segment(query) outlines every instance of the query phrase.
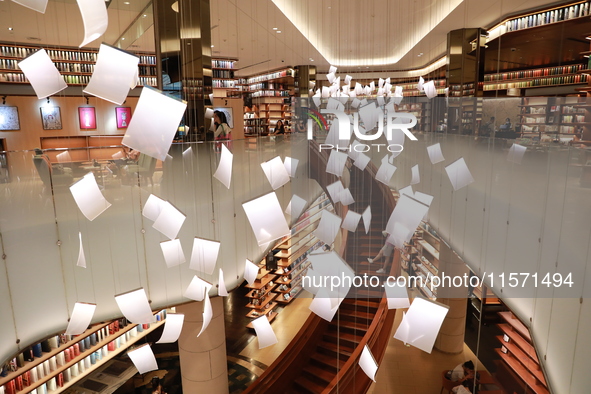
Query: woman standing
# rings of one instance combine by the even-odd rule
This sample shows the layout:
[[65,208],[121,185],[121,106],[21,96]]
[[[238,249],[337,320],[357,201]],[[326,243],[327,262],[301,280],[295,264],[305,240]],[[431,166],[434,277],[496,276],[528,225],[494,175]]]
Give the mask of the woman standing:
[[231,140],[231,129],[227,123],[227,121],[225,113],[221,111],[214,111],[214,121],[215,127],[214,138],[217,142],[217,140]]

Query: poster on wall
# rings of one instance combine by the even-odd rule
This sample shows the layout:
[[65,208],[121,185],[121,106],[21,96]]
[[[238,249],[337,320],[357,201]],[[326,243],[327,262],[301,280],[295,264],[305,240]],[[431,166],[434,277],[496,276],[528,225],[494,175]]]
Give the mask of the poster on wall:
[[20,126],[18,112],[18,108],[13,106],[0,106],[0,130],[5,131],[11,131],[20,130]]
[[117,128],[119,129],[123,128],[127,128],[129,123],[131,119],[131,108],[129,107],[117,107],[116,110],[116,116]]
[[79,117],[79,121],[80,129],[96,129],[96,122],[95,107],[78,107]]
[[59,107],[40,107],[41,113],[43,129],[46,130],[62,130],[62,125],[60,109]]
[[214,108],[214,111],[220,111],[224,113],[226,117],[227,123],[230,128],[233,129],[234,125],[233,118],[233,109],[230,107],[217,107],[219,108]]

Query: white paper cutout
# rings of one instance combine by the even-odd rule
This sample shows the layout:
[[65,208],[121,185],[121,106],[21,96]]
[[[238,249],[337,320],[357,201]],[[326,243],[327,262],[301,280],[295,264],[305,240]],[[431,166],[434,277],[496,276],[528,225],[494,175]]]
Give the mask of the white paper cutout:
[[206,330],[209,325],[211,321],[213,316],[213,312],[211,303],[210,298],[208,292],[206,292],[205,295],[204,303],[203,320],[202,328],[197,336],[198,337]]
[[68,86],[45,50],[42,48],[33,54],[27,57],[18,63],[19,68],[22,70],[37,95],[38,99],[43,99],[59,92]]
[[[131,54],[125,51],[102,43],[100,46],[94,71],[87,86],[82,90],[86,93],[100,98],[121,106],[126,99],[130,89],[134,84],[138,69],[139,57]],[[128,131],[138,116],[138,106],[129,124]],[[152,157],[156,157],[141,148],[131,147],[145,153]],[[143,122],[148,123],[155,119],[141,120],[135,121],[141,123]],[[178,126],[178,121],[175,126],[175,133]],[[127,145],[124,138],[123,143]],[[154,112],[151,117],[154,118]],[[157,157],[163,160],[164,158]]]
[[396,167],[388,163],[382,163],[376,174],[375,179],[380,182],[384,184],[389,186],[389,183],[393,175],[396,170]]
[[96,308],[96,304],[93,304],[76,302],[73,309],[67,328],[64,335],[78,335],[83,333],[88,328],[90,324]]
[[190,269],[196,270],[210,275],[213,273],[218,257],[220,246],[220,242],[208,240],[196,237],[195,236],[194,240],[190,263]]
[[401,325],[397,330],[394,337],[406,343],[416,347],[430,354],[441,326],[449,308],[443,305],[428,301],[418,297],[413,300],[408,312],[404,315]]
[[275,193],[271,193],[242,204],[259,245],[271,242],[286,235],[291,234],[279,202]]
[[228,189],[230,188],[233,162],[233,154],[228,150],[226,146],[222,142],[221,147],[222,152],[221,153],[220,162],[217,169],[213,176],[217,179]]
[[90,172],[82,178],[71,186],[70,185],[70,190],[80,210],[88,220],[92,221],[112,205],[103,197],[93,173]]
[[255,330],[259,343],[259,350],[275,344],[279,341],[278,340],[272,328],[266,315],[265,315],[251,321]]
[[164,256],[165,262],[168,268],[170,268],[182,264],[186,262],[185,256],[179,239],[172,239],[174,240],[160,242],[160,245]]
[[345,153],[334,150],[331,151],[327,165],[326,172],[341,177],[348,157]]
[[150,371],[157,370],[158,368],[157,362],[153,352],[149,344],[145,344],[127,353],[130,358],[140,374],[146,373]]
[[284,165],[279,156],[277,156],[269,161],[261,163],[261,166],[269,182],[274,190],[276,190],[290,181],[290,177]]
[[340,197],[341,193],[344,189],[342,182],[339,179],[338,181],[333,183],[328,186],[327,185],[327,190],[333,203],[335,204],[339,202],[340,202]]
[[305,200],[300,197],[296,195],[293,195],[288,207],[285,212],[290,215],[291,215],[292,222],[295,222],[299,217],[302,213],[307,203],[306,200]]
[[355,201],[349,189],[347,188],[348,189],[344,189],[340,194],[339,198],[342,205],[347,206],[354,203]]
[[336,236],[340,228],[342,220],[340,217],[324,209],[322,212],[320,221],[317,227],[314,231],[314,235],[320,240],[329,245],[333,243]]
[[507,160],[516,164],[520,164],[527,149],[525,146],[520,145],[513,143],[513,144],[510,149],[507,156]]
[[438,143],[427,147],[427,151],[431,162],[432,164],[436,164],[445,160],[442,153],[440,143]]
[[172,240],[176,238],[186,218],[187,217],[175,207],[167,201],[161,202],[161,209],[160,213],[152,226],[155,229]]
[[165,201],[156,196],[151,194],[147,200],[142,211],[142,215],[152,221],[156,221],[161,211]]
[[359,222],[361,218],[361,215],[353,211],[349,210],[342,224],[342,228],[343,228],[351,232],[355,232],[358,226]]
[[364,212],[363,211],[362,217],[364,224],[366,234],[368,233],[370,228],[372,215],[370,205],[368,205]]
[[186,108],[186,103],[169,97],[150,87],[143,86],[140,97],[137,103],[134,115],[131,120],[122,141],[123,144],[131,148],[139,151],[149,156],[165,161],[166,157]]
[[408,296],[407,288],[403,286],[399,286],[395,283],[386,283],[384,286],[387,298],[388,305],[388,309],[398,309],[407,308],[410,306],[410,302]]
[[77,262],[77,266],[81,267],[86,268],[86,261],[84,253],[82,240],[81,233],[80,231],[79,234],[79,252]]
[[218,295],[221,296],[228,296],[229,293],[228,292],[225,284],[223,271],[222,268],[219,268],[218,290]]
[[184,297],[197,301],[204,301],[206,294],[208,294],[212,286],[212,284],[202,279],[195,275],[187,288],[184,293]]
[[429,99],[431,99],[437,96],[437,90],[435,86],[433,81],[429,81],[423,85],[424,91],[426,95]]
[[245,266],[244,277],[250,286],[251,285],[255,282],[259,272],[259,267],[256,265],[251,261],[247,259],[245,262]]
[[375,375],[378,369],[378,365],[375,360],[367,345],[365,345],[360,357],[358,364],[359,364],[361,368],[370,379],[375,382]]
[[83,47],[102,36],[106,31],[108,24],[108,16],[106,6],[104,0],[77,0],[78,5],[82,16],[84,27],[84,39],[78,47]]
[[410,184],[413,185],[420,183],[420,177],[418,164],[414,166],[411,169],[412,176]]
[[183,327],[184,321],[184,314],[178,314],[168,313],[166,316],[166,320],[162,334],[160,339],[155,343],[172,343],[177,341],[181,333]]
[[295,178],[299,161],[300,160],[289,157],[285,157],[284,162],[284,166],[287,172],[291,178]]
[[354,165],[362,171],[364,170],[371,160],[369,156],[368,156],[363,153],[358,153],[354,162]]
[[145,324],[153,322],[155,319],[153,315],[145,292],[143,288],[142,288],[115,296],[115,299],[123,316],[132,323],[137,324]]
[[445,167],[446,171],[454,189],[456,191],[474,182],[474,180],[463,158],[462,157],[451,164]]

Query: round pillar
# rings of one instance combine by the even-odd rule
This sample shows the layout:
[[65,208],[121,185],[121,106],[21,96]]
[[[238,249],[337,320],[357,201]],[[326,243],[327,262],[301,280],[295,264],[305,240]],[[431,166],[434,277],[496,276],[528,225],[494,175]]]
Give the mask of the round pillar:
[[221,297],[213,297],[211,301],[213,313],[212,319],[206,330],[198,338],[197,336],[201,330],[203,317],[203,302],[194,302],[176,307],[177,312],[185,315],[184,325],[178,341],[183,393],[218,393],[222,394],[229,393],[228,380],[223,303]]

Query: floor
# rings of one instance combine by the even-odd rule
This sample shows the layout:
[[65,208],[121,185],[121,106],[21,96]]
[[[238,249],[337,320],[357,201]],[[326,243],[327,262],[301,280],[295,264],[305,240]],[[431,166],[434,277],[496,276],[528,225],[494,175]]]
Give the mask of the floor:
[[[444,354],[434,349],[430,355],[416,348],[405,346],[401,341],[391,338],[387,348],[386,353],[376,375],[376,381],[369,390],[369,394],[394,393],[416,394],[437,393],[441,390],[440,372],[445,369],[451,369],[467,360],[473,360],[477,365],[478,370],[485,370],[469,347],[465,345],[462,353],[454,355]],[[240,295],[240,289],[236,289],[235,294],[229,297],[228,302],[232,304],[230,310],[226,309],[227,346],[229,355],[229,362],[238,362],[244,375],[249,371],[252,379],[261,374],[265,368],[273,362],[299,330],[310,313],[308,307],[311,301],[311,297],[299,297],[283,309],[272,324],[279,342],[275,345],[259,350],[258,344],[253,331],[238,327],[238,321],[248,322],[248,318],[244,316],[249,309],[236,306],[245,304],[244,300],[237,299]],[[232,383],[232,376],[229,370],[230,378],[230,394],[240,393],[239,387],[247,387],[242,385],[247,379]],[[394,325],[393,332],[401,321],[402,313],[397,313]],[[236,295],[235,301],[229,298]],[[230,348],[235,354],[231,355]]]

